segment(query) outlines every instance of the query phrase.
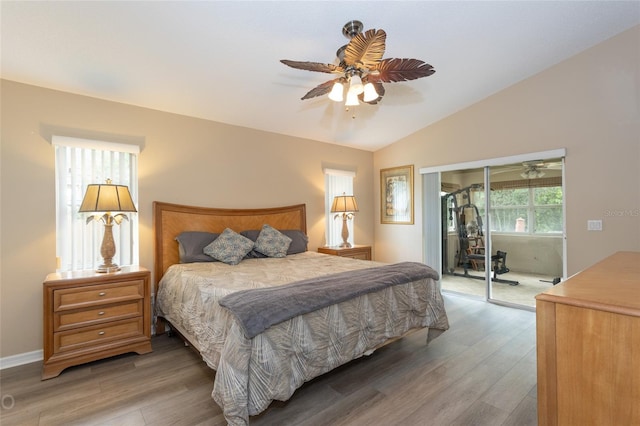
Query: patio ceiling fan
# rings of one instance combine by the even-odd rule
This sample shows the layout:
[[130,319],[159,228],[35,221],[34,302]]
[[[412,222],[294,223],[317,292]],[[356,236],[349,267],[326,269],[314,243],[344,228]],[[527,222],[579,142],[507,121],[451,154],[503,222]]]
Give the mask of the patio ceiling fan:
[[404,58],[382,58],[385,52],[386,32],[381,29],[370,29],[363,32],[363,23],[354,19],[345,24],[342,30],[343,35],[350,39],[349,43],[339,48],[336,53],[338,60],[338,65],[315,62],[294,61],[283,59],[282,63],[293,68],[310,71],[328,73],[337,75],[337,77],[319,85],[305,94],[301,99],[304,100],[328,94],[330,99],[337,102],[342,102],[345,98],[345,89],[347,85],[345,106],[355,106],[362,102],[370,104],[377,104],[385,94],[383,83],[407,81],[425,77],[432,75],[435,71],[433,67],[421,60]]
[[534,160],[532,161],[525,161],[519,166],[496,167],[498,169],[492,172],[494,174],[521,171],[520,176],[525,179],[533,179],[542,177],[546,174],[545,170],[562,170],[562,160],[550,160],[546,161],[542,160]]

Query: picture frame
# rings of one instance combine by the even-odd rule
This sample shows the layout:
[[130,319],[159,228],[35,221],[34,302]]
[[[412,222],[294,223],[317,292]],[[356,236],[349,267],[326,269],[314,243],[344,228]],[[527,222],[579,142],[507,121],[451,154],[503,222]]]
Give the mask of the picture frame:
[[414,195],[413,193],[414,165],[406,165],[390,168],[380,169],[380,188],[381,224],[414,224]]

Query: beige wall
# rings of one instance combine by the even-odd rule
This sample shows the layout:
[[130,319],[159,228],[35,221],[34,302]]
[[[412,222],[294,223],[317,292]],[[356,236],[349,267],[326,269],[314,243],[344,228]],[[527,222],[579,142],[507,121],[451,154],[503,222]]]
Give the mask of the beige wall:
[[[72,136],[97,137],[140,144],[139,181],[140,264],[152,268],[153,258],[151,205],[154,200],[219,207],[259,207],[306,202],[311,250],[324,243],[323,186],[322,165],[356,168],[355,191],[361,210],[355,221],[357,243],[374,244],[376,261],[422,260],[421,181],[418,168],[567,147],[566,167],[569,275],[618,250],[640,250],[640,117],[639,26],[629,31],[372,154],[368,152],[165,113],[4,81],[1,86],[0,231],[0,358],[42,349],[41,283],[46,274],[55,269],[54,151],[46,138],[55,132]],[[413,163],[415,167],[415,225],[379,225],[379,169]],[[586,231],[586,219],[603,219],[604,231],[599,233]]]
[[[451,164],[562,148],[566,148],[566,190],[568,269],[570,275],[619,250],[640,250],[640,26],[636,27],[413,134],[374,153],[374,172],[378,174],[380,169],[412,163],[417,168]],[[379,200],[376,196],[375,248],[377,261],[422,260],[421,176],[416,172],[415,182],[416,210],[415,225],[379,225]],[[603,232],[587,232],[587,219],[603,219]],[[377,178],[374,182],[378,194],[380,182]]]
[[[306,203],[310,250],[324,244],[324,183],[323,166],[344,166],[357,171],[353,189],[361,207],[373,205],[373,154],[369,152],[160,112],[2,80],[1,91],[1,249],[0,296],[1,358],[42,349],[42,280],[56,268],[55,225],[54,151],[47,138],[54,133],[140,144],[139,169],[140,264],[150,269],[153,265],[152,204],[154,200],[193,205],[236,208],[273,206]],[[362,207],[354,223],[357,243],[373,244],[373,211]]]

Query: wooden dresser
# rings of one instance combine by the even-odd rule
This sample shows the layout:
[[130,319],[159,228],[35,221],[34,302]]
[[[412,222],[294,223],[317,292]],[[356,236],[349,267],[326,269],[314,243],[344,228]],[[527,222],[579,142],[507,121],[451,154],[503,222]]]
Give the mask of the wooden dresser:
[[352,247],[347,248],[335,247],[319,247],[317,252],[321,253],[343,257],[347,257],[364,260],[372,260],[371,246],[361,245],[355,245]]
[[538,400],[538,425],[640,425],[640,252],[618,252],[536,297]]
[[121,271],[107,274],[90,271],[77,271],[49,274],[43,285],[43,320],[44,360],[42,374],[42,380],[58,376],[65,368],[128,352],[147,353],[152,351],[150,336],[151,332],[150,274],[146,268],[137,267],[123,267]]

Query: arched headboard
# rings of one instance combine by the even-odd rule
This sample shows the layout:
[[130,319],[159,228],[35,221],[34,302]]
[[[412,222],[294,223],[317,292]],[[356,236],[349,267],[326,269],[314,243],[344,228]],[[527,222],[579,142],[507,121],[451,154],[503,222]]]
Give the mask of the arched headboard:
[[158,283],[168,267],[179,262],[178,242],[174,239],[183,231],[198,231],[220,233],[227,227],[239,233],[244,230],[261,229],[264,224],[268,224],[277,229],[293,229],[300,230],[306,233],[306,205],[302,204],[280,207],[248,209],[228,209],[188,206],[155,201],[153,205],[153,225],[155,237],[154,279],[156,292]]

